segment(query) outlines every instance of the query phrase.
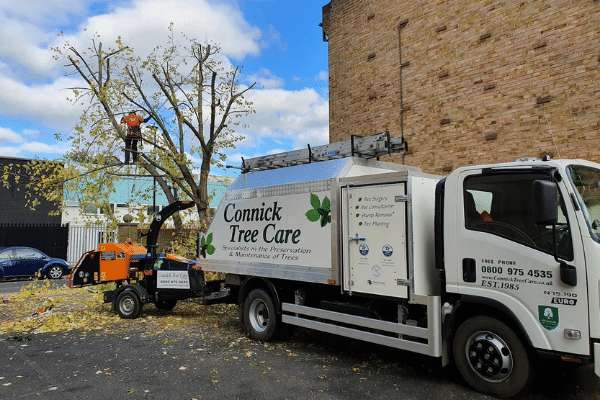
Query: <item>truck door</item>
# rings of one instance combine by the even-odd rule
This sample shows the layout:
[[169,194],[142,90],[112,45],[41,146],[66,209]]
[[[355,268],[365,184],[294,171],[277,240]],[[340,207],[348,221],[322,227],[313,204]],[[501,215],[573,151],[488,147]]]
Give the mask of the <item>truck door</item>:
[[509,171],[505,170],[496,172],[465,171],[458,178],[457,206],[455,232],[447,243],[456,249],[458,271],[457,276],[459,292],[504,305],[530,334],[534,347],[584,355],[589,354],[589,335],[587,327],[588,304],[586,300],[587,287],[583,246],[575,214],[566,189],[564,180],[558,183],[559,190],[558,209],[559,219],[556,231],[556,247],[558,258],[577,269],[577,284],[572,286],[562,281],[559,264],[554,257],[552,226],[537,226],[532,219],[532,183],[536,180],[550,180],[550,170],[525,170]]
[[[575,190],[574,201],[578,199],[581,210],[576,214],[582,217],[579,222],[586,254],[588,287],[590,336],[594,339],[600,338],[600,269],[597,262],[600,258],[600,171],[596,165],[590,165],[572,164],[567,169],[570,182]],[[596,357],[596,367],[600,365],[600,358]]]
[[405,183],[397,183],[383,185],[342,188],[342,215],[343,227],[342,231],[343,263],[343,275],[344,289],[348,291],[399,297],[407,297],[407,282],[406,222]]

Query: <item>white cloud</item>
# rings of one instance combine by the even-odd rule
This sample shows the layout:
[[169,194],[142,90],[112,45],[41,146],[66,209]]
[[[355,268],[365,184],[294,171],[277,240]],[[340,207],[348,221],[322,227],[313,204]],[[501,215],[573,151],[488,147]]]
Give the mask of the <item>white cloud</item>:
[[55,129],[70,129],[75,123],[81,112],[81,108],[73,105],[66,99],[70,92],[64,89],[81,83],[69,78],[61,78],[50,84],[34,86],[30,87],[23,83],[0,75],[0,87],[4,88],[0,92],[0,109],[2,115],[28,120],[39,124],[46,125]]
[[281,33],[277,31],[273,25],[268,25],[264,36],[267,40],[261,43],[262,47],[267,48],[272,44],[276,46],[279,50],[285,52],[288,48],[288,43],[283,40]]
[[269,70],[265,68],[263,68],[255,74],[249,75],[246,80],[250,84],[255,82],[261,87],[265,89],[273,89],[282,87],[284,83],[284,80],[276,76]]
[[168,25],[173,22],[176,41],[183,42],[182,31],[189,37],[202,41],[209,39],[221,45],[224,55],[240,59],[248,55],[258,55],[259,51],[258,41],[261,35],[261,31],[247,22],[239,9],[230,4],[209,2],[205,0],[173,0],[166,2],[162,0],[135,0],[130,5],[117,7],[111,13],[92,17],[85,22],[87,32],[71,38],[77,47],[88,46],[88,37],[96,32],[106,44],[113,43],[118,34],[126,44],[130,45],[140,54],[148,54],[156,45],[167,45]]
[[24,142],[24,139],[19,135],[10,129],[0,127],[0,142],[7,143],[5,142],[15,143],[19,143]]
[[62,28],[68,26],[76,27],[85,17],[89,12],[89,8],[93,5],[97,8],[101,5],[108,4],[113,5],[118,0],[48,0],[44,1],[34,0],[0,1],[0,24],[2,28],[0,32],[0,58],[8,62],[11,67],[11,75],[17,76],[23,79],[40,79],[47,77],[57,76],[59,66],[52,58],[53,52],[50,47],[60,43],[56,37]]
[[38,130],[24,129],[23,131],[23,135],[29,138],[36,139],[42,136],[42,133]]
[[227,162],[232,163],[230,162],[237,163],[241,163],[242,159],[242,157],[247,159],[247,155],[243,154],[238,152],[239,153],[232,154],[227,156]]
[[33,22],[43,22],[47,18],[52,18],[55,23],[63,23],[67,21],[70,15],[77,14],[84,12],[90,4],[96,2],[93,0],[80,0],[76,1],[68,0],[47,0],[43,1],[35,0],[20,0],[16,1],[7,1],[0,4],[0,10],[2,14],[9,15],[15,19]]
[[[315,90],[306,88],[298,91],[288,91],[281,89],[251,90],[245,97],[253,102],[256,113],[245,118],[244,122],[250,127],[240,133],[244,136],[244,140],[237,145],[237,150],[246,152],[246,155],[240,153],[228,156],[228,161],[241,161],[242,156],[246,158],[283,151],[283,147],[296,149],[305,148],[307,144],[316,146],[328,143],[328,100],[318,94]],[[273,146],[269,149],[265,146]]]
[[37,142],[31,142],[33,143],[28,143],[21,146],[18,148],[22,151],[37,154],[37,153],[46,154],[64,154],[69,150],[69,146],[63,145],[49,145],[45,143]]
[[0,146],[0,156],[13,157],[27,157],[25,158],[34,157],[32,158],[51,155],[54,156],[61,156],[69,150],[68,146],[54,145],[49,145],[45,143],[37,142],[32,142],[30,143],[26,143],[16,146]]
[[41,31],[36,25],[29,23],[6,18],[0,14],[0,23],[3,27],[0,31],[0,57],[6,60],[12,75],[19,76],[23,78],[38,78],[50,74],[52,69],[56,64],[52,58],[52,51],[48,48],[42,47],[42,43],[48,40],[48,35]]
[[278,154],[286,151],[286,150],[278,148],[274,149],[269,149],[265,155],[269,155]]
[[315,80],[320,81],[327,81],[328,79],[328,72],[326,71],[320,71],[318,75],[315,78]]

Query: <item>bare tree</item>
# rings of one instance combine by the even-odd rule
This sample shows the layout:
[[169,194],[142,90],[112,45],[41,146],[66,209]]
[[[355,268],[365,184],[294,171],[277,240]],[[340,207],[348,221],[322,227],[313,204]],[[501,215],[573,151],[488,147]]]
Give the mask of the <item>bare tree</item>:
[[[184,46],[176,42],[171,24],[168,47],[156,47],[149,56],[142,58],[119,39],[115,43],[115,47],[106,49],[97,36],[92,37],[90,47],[84,51],[68,44],[55,49],[55,58],[67,60],[68,73],[80,76],[86,84],[72,89],[74,96],[71,101],[87,105],[75,130],[59,137],[70,144],[72,149],[62,161],[71,167],[65,169],[63,180],[70,183],[67,189],[78,191],[82,205],[88,204],[99,198],[108,198],[107,193],[114,189],[114,181],[120,176],[131,175],[135,168],[120,162],[127,131],[120,118],[131,110],[150,116],[152,121],[142,138],[144,149],[151,149],[141,152],[137,167],[146,174],[155,178],[170,203],[179,198],[195,202],[200,221],[206,221],[209,206],[208,179],[212,165],[221,165],[225,159],[224,150],[233,147],[241,137],[234,131],[241,125],[241,118],[254,111],[251,102],[244,99],[244,95],[256,85],[242,86],[239,81],[240,67],[224,67],[219,47],[210,43],[202,43],[184,36]],[[192,157],[201,158],[199,180],[194,173],[197,168]],[[181,221],[176,219],[176,225],[181,227]],[[148,193],[139,193],[141,198]]]

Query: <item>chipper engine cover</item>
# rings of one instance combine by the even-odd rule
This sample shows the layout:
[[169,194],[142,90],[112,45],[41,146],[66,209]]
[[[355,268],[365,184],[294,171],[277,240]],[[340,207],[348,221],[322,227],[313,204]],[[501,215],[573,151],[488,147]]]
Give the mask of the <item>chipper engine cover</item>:
[[128,241],[125,243],[99,243],[97,251],[91,251],[84,253],[74,269],[72,271],[69,278],[69,286],[73,288],[100,284],[106,282],[111,282],[130,279],[130,261],[132,255],[141,254],[146,254],[146,248],[141,245]]

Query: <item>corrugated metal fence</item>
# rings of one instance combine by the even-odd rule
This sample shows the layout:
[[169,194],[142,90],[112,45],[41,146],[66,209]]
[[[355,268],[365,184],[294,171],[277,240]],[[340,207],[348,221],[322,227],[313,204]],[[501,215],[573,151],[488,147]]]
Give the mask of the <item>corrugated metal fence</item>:
[[107,237],[107,227],[102,225],[94,226],[83,226],[71,225],[69,228],[69,243],[66,261],[73,267],[84,253],[98,248],[98,243],[109,241]]
[[48,256],[66,259],[69,239],[69,224],[64,225],[58,224],[14,223],[0,223],[0,247],[19,246],[25,246],[35,248],[47,254]]

